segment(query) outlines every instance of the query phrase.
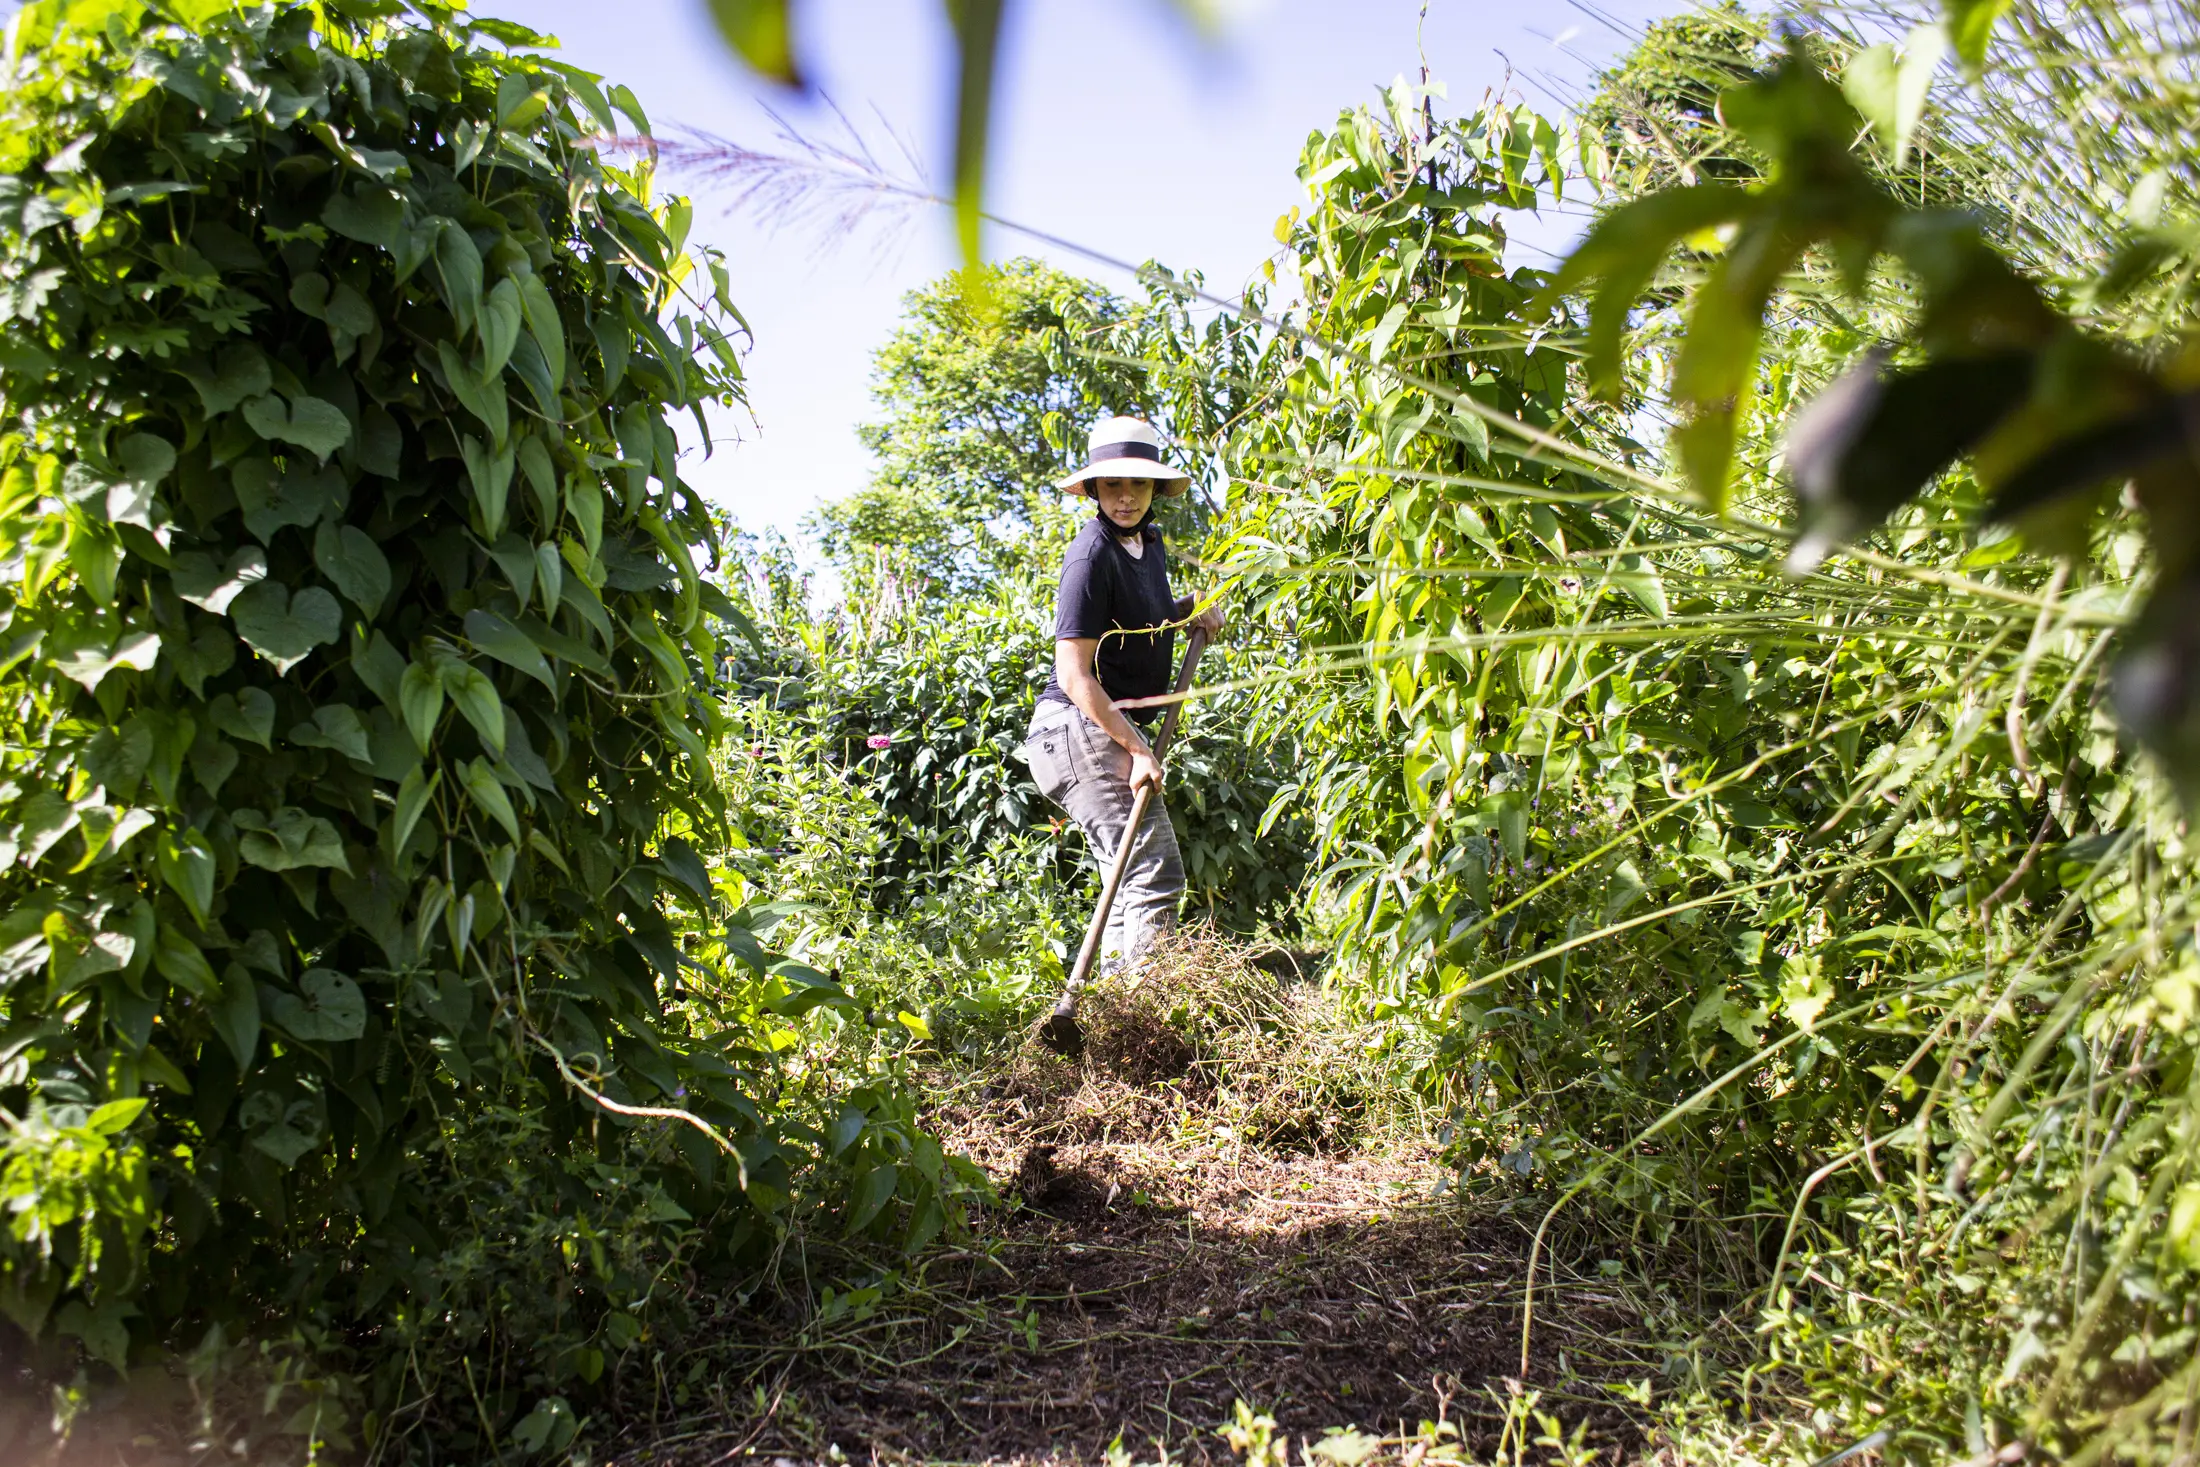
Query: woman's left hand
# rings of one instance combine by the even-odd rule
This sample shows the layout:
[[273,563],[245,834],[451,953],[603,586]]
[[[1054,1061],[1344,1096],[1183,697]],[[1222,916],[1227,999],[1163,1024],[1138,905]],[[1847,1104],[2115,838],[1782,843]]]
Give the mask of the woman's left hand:
[[1226,620],[1219,603],[1213,603],[1194,612],[1189,623],[1192,628],[1206,633],[1210,640],[1219,637],[1225,628]]

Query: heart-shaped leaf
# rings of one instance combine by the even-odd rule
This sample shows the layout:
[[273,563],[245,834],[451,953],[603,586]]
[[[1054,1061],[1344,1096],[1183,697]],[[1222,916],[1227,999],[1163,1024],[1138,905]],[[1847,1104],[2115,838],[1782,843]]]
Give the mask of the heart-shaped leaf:
[[254,981],[243,966],[232,962],[224,970],[219,999],[210,1007],[210,1016],[217,1034],[231,1051],[240,1069],[249,1069],[261,1029],[260,1007]]
[[314,968],[302,974],[299,994],[277,993],[270,1006],[269,1017],[295,1038],[309,1042],[340,1042],[358,1038],[364,1031],[366,1014],[364,997],[356,983],[349,977],[327,968]]
[[368,732],[355,709],[343,704],[331,704],[316,708],[313,722],[297,724],[290,732],[289,740],[294,746],[331,749],[362,764],[371,762]]
[[188,828],[179,833],[162,832],[156,844],[156,863],[163,882],[182,900],[194,919],[203,927],[209,924],[216,873],[215,853],[206,836],[195,828]]
[[295,444],[325,460],[351,438],[350,422],[336,405],[313,396],[297,396],[286,404],[281,396],[270,392],[244,404],[244,420],[264,439]]
[[278,471],[267,457],[257,455],[242,461],[233,472],[232,481],[247,529],[264,544],[271,540],[276,531],[287,526],[307,526],[342,514],[349,501],[349,485],[340,469],[332,465],[311,469],[294,463],[287,471]]
[[123,667],[144,671],[154,666],[161,652],[160,638],[154,632],[126,633],[110,642],[96,639],[81,640],[62,631],[46,638],[43,650],[49,663],[59,672],[93,692],[110,672]]
[[175,556],[171,570],[171,584],[180,598],[216,615],[226,614],[232,600],[247,587],[266,578],[267,568],[265,553],[256,546],[234,552],[225,565],[217,566],[211,557],[199,552],[185,552]]
[[240,833],[238,846],[239,856],[251,865],[278,872],[309,868],[330,868],[349,871],[340,836],[331,822],[294,806],[281,806],[269,817],[252,810],[237,811],[230,818]]
[[176,460],[175,449],[165,440],[153,434],[135,433],[123,439],[115,452],[121,473],[106,495],[106,511],[109,521],[119,524],[132,524],[149,531],[154,528],[151,513],[155,490],[174,468]]
[[208,715],[216,729],[270,749],[275,712],[274,699],[265,689],[248,687],[234,695],[220,694],[208,704]]
[[200,998],[211,999],[220,995],[220,983],[202,950],[173,926],[162,926],[156,940],[155,965],[163,977],[176,986]]
[[279,582],[262,580],[240,592],[230,604],[230,615],[244,641],[284,673],[310,653],[314,647],[335,642],[340,634],[341,612],[334,595],[321,587],[307,587],[293,594]]
[[394,249],[403,221],[403,204],[398,195],[387,189],[367,185],[333,195],[323,212],[322,221],[331,231],[350,239],[387,250]]
[[248,1095],[238,1109],[238,1122],[250,1137],[250,1145],[288,1169],[319,1145],[321,1116],[311,1099],[286,1100],[276,1091],[263,1089]]
[[509,403],[502,376],[485,377],[452,347],[448,341],[438,342],[437,361],[451,390],[463,406],[490,429],[495,442],[503,443],[509,435]]
[[440,783],[441,769],[424,779],[420,767],[416,766],[402,781],[393,813],[389,849],[394,853],[402,852]]
[[527,326],[544,360],[553,390],[563,390],[566,363],[566,351],[562,325],[554,302],[547,287],[538,276],[529,273],[519,278],[519,289]]
[[473,327],[481,302],[484,275],[482,256],[468,232],[454,220],[443,219],[436,239],[435,256],[444,289],[445,301],[462,331]]
[[537,563],[533,547],[516,533],[507,532],[488,547],[488,553],[511,585],[519,605],[524,608],[532,598]]
[[442,669],[443,688],[489,749],[501,757],[505,747],[505,714],[500,699],[488,677],[472,666],[453,660]]
[[244,401],[267,393],[273,383],[268,363],[259,347],[247,342],[225,348],[210,367],[186,368],[183,373],[199,395],[206,412],[211,416],[231,411]]
[[523,323],[524,313],[519,286],[511,277],[499,281],[486,297],[477,323],[482,346],[481,375],[486,379],[501,373],[509,359]]
[[391,578],[388,562],[377,543],[365,531],[349,525],[339,526],[324,520],[315,532],[314,553],[316,565],[371,622],[389,591]]
[[444,700],[444,688],[442,680],[433,668],[416,662],[407,665],[399,683],[399,703],[402,716],[418,750],[424,754],[428,751]]
[[514,809],[490,762],[484,758],[465,762],[460,765],[461,781],[469,797],[479,809],[496,821],[515,843],[521,839],[521,829]]
[[475,648],[537,680],[547,689],[556,692],[556,682],[549,666],[533,642],[508,620],[491,612],[478,609],[468,612],[464,622],[467,638]]

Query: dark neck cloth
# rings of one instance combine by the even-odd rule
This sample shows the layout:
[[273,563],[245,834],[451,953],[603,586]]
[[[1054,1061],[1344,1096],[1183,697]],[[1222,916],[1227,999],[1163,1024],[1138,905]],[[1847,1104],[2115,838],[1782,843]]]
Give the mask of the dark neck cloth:
[[[1110,700],[1158,696],[1169,691],[1173,669],[1175,599],[1171,593],[1161,533],[1149,524],[1141,532],[1143,555],[1134,558],[1123,546],[1112,523],[1098,516],[1086,523],[1067,552],[1058,588],[1056,639],[1098,639],[1095,672]],[[1071,699],[1052,675],[1038,701],[1067,704]],[[1126,716],[1141,724],[1153,722],[1161,708],[1125,710]]]

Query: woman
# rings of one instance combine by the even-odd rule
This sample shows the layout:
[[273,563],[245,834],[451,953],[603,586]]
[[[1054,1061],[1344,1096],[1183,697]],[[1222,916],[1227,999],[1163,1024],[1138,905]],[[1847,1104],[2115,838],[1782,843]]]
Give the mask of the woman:
[[[1081,530],[1066,555],[1058,590],[1054,673],[1039,698],[1024,750],[1040,791],[1078,822],[1103,870],[1113,860],[1138,789],[1155,786],[1107,926],[1102,948],[1103,971],[1137,959],[1172,922],[1185,881],[1177,841],[1161,796],[1162,770],[1146,735],[1164,709],[1121,705],[1168,693],[1174,674],[1174,626],[1188,624],[1217,634],[1225,625],[1221,612],[1172,595],[1160,532],[1152,525],[1154,499],[1186,493],[1190,479],[1164,462],[1157,432],[1142,419],[1115,416],[1090,430],[1088,463],[1057,486],[1095,501],[1095,516]],[[1041,1035],[1056,1048],[1075,1048],[1074,994],[1066,994]]]

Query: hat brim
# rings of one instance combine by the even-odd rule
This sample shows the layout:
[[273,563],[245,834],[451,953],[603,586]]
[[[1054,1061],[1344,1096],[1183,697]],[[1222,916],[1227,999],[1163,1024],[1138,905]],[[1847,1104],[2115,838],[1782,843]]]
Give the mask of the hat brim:
[[1165,464],[1145,459],[1114,459],[1087,465],[1058,482],[1056,487],[1070,494],[1091,497],[1086,481],[1102,478],[1143,478],[1155,482],[1157,494],[1163,497],[1177,497],[1187,492],[1190,481],[1189,476]]

